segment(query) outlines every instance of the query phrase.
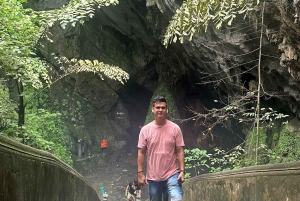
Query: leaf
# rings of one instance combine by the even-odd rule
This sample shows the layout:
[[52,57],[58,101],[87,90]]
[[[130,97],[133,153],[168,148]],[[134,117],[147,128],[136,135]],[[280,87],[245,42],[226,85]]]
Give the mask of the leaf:
[[194,34],[190,34],[189,41],[192,41],[193,35]]
[[220,21],[216,24],[216,28],[219,29],[220,29],[220,28],[222,25],[222,21]]
[[173,42],[174,44],[177,40],[177,38],[176,34],[173,38]]
[[62,29],[66,29],[65,28],[67,24],[66,23],[62,23],[61,25]]
[[80,24],[84,24],[85,21],[82,19],[80,19],[79,22]]
[[228,25],[231,26],[232,24],[232,22],[235,16],[232,16],[230,20],[228,21]]
[[184,39],[182,35],[180,38],[180,43],[183,43],[184,41]]

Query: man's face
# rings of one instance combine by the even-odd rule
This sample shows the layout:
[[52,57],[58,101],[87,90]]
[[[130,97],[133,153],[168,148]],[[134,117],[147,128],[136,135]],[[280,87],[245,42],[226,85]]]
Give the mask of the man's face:
[[155,117],[156,118],[161,119],[165,119],[168,112],[168,109],[165,102],[156,102],[152,108],[152,111]]

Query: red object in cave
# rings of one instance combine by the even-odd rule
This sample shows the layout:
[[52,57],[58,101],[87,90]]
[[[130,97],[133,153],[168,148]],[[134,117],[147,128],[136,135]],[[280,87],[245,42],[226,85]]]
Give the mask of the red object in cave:
[[101,149],[107,148],[108,146],[108,141],[105,139],[101,141]]

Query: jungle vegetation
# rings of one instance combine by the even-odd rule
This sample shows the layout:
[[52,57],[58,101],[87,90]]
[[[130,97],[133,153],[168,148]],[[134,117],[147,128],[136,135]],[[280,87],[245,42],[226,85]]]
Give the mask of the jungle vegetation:
[[27,145],[44,150],[49,151],[59,158],[72,165],[71,154],[73,143],[69,136],[68,131],[61,118],[61,113],[58,111],[52,111],[46,107],[42,107],[38,97],[44,89],[48,88],[59,79],[73,73],[88,72],[92,72],[99,75],[101,79],[108,78],[117,80],[122,83],[129,79],[129,75],[120,68],[116,66],[109,65],[99,61],[79,60],[76,58],[54,57],[65,71],[60,75],[56,77],[51,77],[49,73],[51,66],[38,53],[39,41],[44,38],[52,42],[50,27],[57,23],[63,28],[69,25],[74,26],[78,23],[83,24],[87,18],[93,17],[95,10],[105,6],[115,5],[119,2],[116,0],[73,0],[68,4],[59,9],[44,11],[35,11],[31,9],[22,7],[26,0],[0,0],[0,60],[1,80],[0,84],[1,88],[0,107],[0,130],[1,134],[8,136]]
[[[103,6],[113,6],[118,4],[118,0],[71,0],[69,4],[59,9],[44,11],[36,11],[22,7],[26,0],[0,0],[0,71],[1,75],[0,106],[0,133],[30,146],[49,151],[66,162],[72,165],[71,155],[73,143],[69,136],[68,131],[62,120],[60,111],[49,110],[43,102],[48,96],[44,94],[42,100],[38,98],[43,90],[49,87],[58,80],[73,73],[90,72],[98,74],[102,79],[106,78],[115,79],[122,83],[129,79],[129,75],[117,66],[112,66],[98,61],[80,60],[76,58],[54,57],[65,70],[59,77],[51,77],[49,73],[50,65],[38,53],[38,48],[41,38],[52,41],[50,29],[57,22],[63,29],[67,26],[74,26],[78,23],[83,24],[86,19],[94,16],[95,9],[99,9]],[[298,150],[299,145],[292,140],[298,136],[285,129],[275,135],[271,144],[266,137],[266,133],[273,119],[284,119],[286,115],[278,113],[270,108],[266,110],[259,105],[261,83],[257,83],[257,90],[247,93],[247,95],[229,103],[225,103],[223,108],[211,110],[204,114],[200,114],[190,109],[195,115],[192,119],[212,119],[216,124],[224,122],[231,118],[236,118],[242,123],[251,121],[255,123],[243,145],[239,146],[228,152],[218,149],[211,155],[204,151],[195,149],[186,151],[187,159],[191,169],[195,170],[196,175],[202,166],[210,167],[212,172],[228,168],[234,168],[246,165],[264,164],[271,162],[279,162],[295,160],[299,158]],[[163,44],[167,47],[171,42],[192,40],[194,36],[205,30],[211,22],[215,24],[216,28],[221,28],[223,24],[232,25],[236,17],[240,15],[245,17],[252,11],[254,7],[260,4],[260,0],[226,0],[220,1],[200,0],[186,0],[176,12],[165,32]],[[245,110],[245,105],[249,105],[249,99],[253,105],[252,110]],[[245,148],[248,149],[248,155],[244,153]],[[257,57],[260,60],[261,51]],[[257,97],[257,102],[252,98]]]
[[[248,132],[245,140],[237,146],[229,150],[223,150],[217,147],[210,153],[206,150],[200,150],[199,148],[187,149],[185,151],[188,172],[187,177],[205,172],[213,172],[253,165],[296,161],[300,159],[299,150],[298,133],[286,127],[288,115],[280,113],[272,108],[266,108],[262,106],[261,99],[275,97],[279,96],[274,92],[266,92],[262,90],[263,86],[261,82],[261,55],[263,54],[262,41],[263,34],[265,34],[264,25],[264,15],[265,1],[253,0],[235,0],[213,1],[205,0],[201,1],[195,0],[186,0],[176,12],[169,24],[165,33],[163,43],[167,48],[169,44],[174,43],[178,40],[182,43],[186,41],[190,41],[196,36],[206,31],[208,26],[213,24],[216,29],[221,29],[224,24],[228,26],[234,26],[234,18],[241,17],[245,18],[252,13],[259,12],[255,14],[261,27],[257,33],[260,39],[257,49],[257,59],[252,67],[257,69],[259,75],[257,80],[253,81],[249,84],[254,84],[251,90],[244,88],[244,95],[238,96],[232,99],[228,97],[226,102],[226,97],[221,100],[214,100],[224,106],[219,108],[207,109],[205,113],[199,113],[191,106],[187,109],[194,115],[184,121],[194,121],[208,129],[203,132],[206,136],[213,135],[213,128],[219,124],[226,126],[227,122],[236,120],[246,128],[248,128]],[[203,81],[203,84],[219,84],[223,80],[215,80],[211,74],[203,77],[210,81]],[[229,58],[235,55],[224,55],[224,57]],[[231,68],[233,69],[241,67],[237,65]],[[244,72],[232,76],[232,77],[239,76]],[[255,6],[260,7],[254,11]],[[212,50],[214,47],[207,47]]]

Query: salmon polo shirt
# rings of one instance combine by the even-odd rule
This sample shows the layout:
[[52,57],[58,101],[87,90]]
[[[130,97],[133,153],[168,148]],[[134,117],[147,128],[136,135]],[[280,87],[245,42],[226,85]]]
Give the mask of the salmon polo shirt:
[[155,181],[165,181],[173,175],[178,172],[179,166],[177,159],[176,146],[185,146],[182,133],[180,127],[176,124],[168,120],[164,126],[159,126],[155,125],[154,121],[142,127],[140,132],[138,144],[138,148],[142,148],[147,147],[147,179]]

